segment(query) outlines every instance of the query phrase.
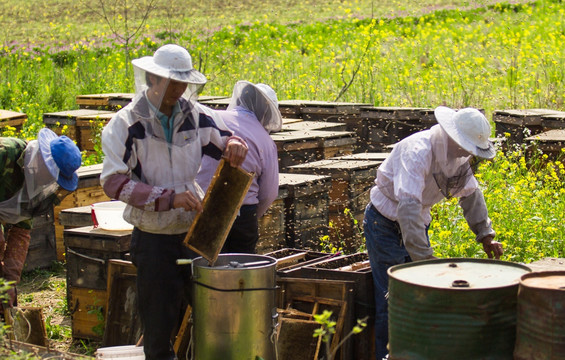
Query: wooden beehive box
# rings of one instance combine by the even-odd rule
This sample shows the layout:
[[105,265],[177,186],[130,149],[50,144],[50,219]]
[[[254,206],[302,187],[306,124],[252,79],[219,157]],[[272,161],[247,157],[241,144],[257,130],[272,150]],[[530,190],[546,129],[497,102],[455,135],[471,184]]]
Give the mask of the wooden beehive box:
[[296,267],[299,267],[331,257],[333,254],[326,253],[304,249],[284,248],[265,254],[266,255],[277,259],[276,269],[279,276],[284,276],[284,272]]
[[363,332],[353,337],[353,354],[352,359],[375,359],[374,350],[374,289],[371,268],[363,266],[355,270],[346,270],[352,265],[368,262],[368,253],[357,253],[355,254],[338,256],[297,268],[293,271],[286,272],[284,277],[289,278],[348,281],[353,282],[353,315],[354,319],[362,319],[368,315],[367,326]]
[[285,200],[288,196],[288,190],[285,184],[279,179],[279,188],[278,195],[267,211],[262,217],[258,219],[259,229],[259,239],[256,248],[257,253],[261,254],[279,249],[285,246]]
[[104,325],[104,315],[106,312],[107,302],[108,264],[109,259],[127,259],[131,238],[131,231],[111,231],[88,226],[79,228],[68,229],[64,231],[64,240],[66,256],[67,282],[67,294],[69,307],[71,314],[73,338],[80,338],[102,340]]
[[390,152],[365,152],[361,153],[357,153],[348,155],[344,155],[331,158],[331,159],[340,160],[363,160],[378,161],[383,162],[390,154]]
[[104,315],[106,311],[106,299],[107,295],[106,290],[99,290],[79,287],[67,286],[67,300],[71,318],[71,325],[72,337],[75,339],[89,339],[98,341],[102,340],[104,329]]
[[[68,209],[86,206],[99,202],[107,201],[111,200],[104,192],[100,183],[100,174],[102,170],[102,163],[95,165],[80,167],[77,171],[79,178],[78,186],[76,190],[63,199],[62,203],[54,208],[54,219],[57,248],[57,260],[64,260],[63,232],[65,225],[60,222],[59,217],[60,212],[64,209]],[[76,225],[66,224],[70,227]]]
[[433,114],[433,109],[423,108],[376,107],[363,107],[360,116],[362,120],[361,142],[365,145],[363,151],[373,152],[386,151],[386,146],[393,144],[414,133],[429,128],[437,123]]
[[37,269],[49,268],[57,259],[55,231],[53,210],[52,210],[46,214],[39,216],[33,217],[33,224],[28,252],[25,260],[24,271],[29,271]]
[[67,285],[92,289],[105,290],[107,286],[107,260],[112,259],[125,259],[130,245],[131,235],[131,231],[113,231],[96,228],[92,226],[64,230],[64,241],[66,250],[67,266]]
[[100,135],[103,127],[114,117],[115,113],[113,112],[108,112],[108,113],[79,116],[76,119],[76,129],[79,140],[76,142],[80,143],[80,149],[88,154],[96,151],[95,145],[98,145],[98,150],[101,151]]
[[554,129],[531,136],[526,138],[525,141],[533,145],[534,148],[540,150],[545,154],[547,154],[550,159],[555,160],[563,157],[565,145],[565,129]]
[[279,173],[280,184],[284,184],[288,190],[288,195],[285,201],[285,238],[286,246],[292,248],[316,248],[321,237],[328,234],[328,226],[329,214],[328,212],[329,200],[328,192],[331,186],[331,177],[308,174],[299,174]]
[[198,102],[206,106],[216,110],[226,110],[231,100],[231,97],[210,96],[208,97],[200,97],[198,98]]
[[27,116],[25,113],[21,113],[7,110],[0,109],[0,129],[9,126],[15,128],[16,132],[20,132],[24,123],[27,121]]
[[294,131],[282,132],[271,134],[271,138],[276,142],[279,159],[279,172],[285,172],[291,166],[328,158],[341,155],[352,154],[354,150],[354,146],[357,140],[354,132],[346,131],[301,130],[303,131]]
[[[289,167],[289,172],[307,174],[326,175],[331,177],[331,188],[329,192],[329,220],[334,224],[336,231],[330,231],[330,237],[334,240],[340,238],[345,241],[348,247],[355,248],[359,239],[359,227],[354,222],[353,217],[360,225],[364,216],[364,210],[369,201],[369,190],[373,186],[377,168],[383,162],[379,160],[353,160],[328,159]],[[349,213],[346,213],[345,209],[349,209]]]
[[304,101],[302,100],[279,100],[278,104],[281,114],[283,118],[302,118],[301,109],[302,105]]
[[300,109],[303,119],[307,120],[328,121],[346,122],[348,120],[358,118],[361,112],[361,108],[372,104],[364,103],[334,102],[326,101],[302,101]]
[[93,94],[77,95],[75,99],[76,103],[80,109],[91,109],[100,110],[117,111],[129,104],[135,95],[134,93],[107,93],[103,94]]
[[542,117],[541,124],[545,132],[546,131],[558,129],[565,129],[565,112],[559,112],[559,113],[547,115],[543,115]]
[[284,122],[283,120],[282,131],[309,131],[314,130],[337,131],[346,131],[346,124],[338,122],[310,121],[306,121]]
[[80,142],[80,134],[77,130],[76,122],[78,117],[87,116],[93,116],[107,114],[112,112],[103,110],[87,109],[79,109],[75,110],[70,110],[43,114],[43,121],[45,125],[59,135],[63,134],[74,140],[82,151],[82,146]]
[[548,109],[525,109],[523,110],[494,110],[492,119],[495,124],[495,130],[496,136],[505,138],[508,137],[507,144],[519,144],[523,143],[524,139],[529,136],[538,134],[544,131],[544,127],[542,123],[542,118],[548,115],[558,115],[563,113],[561,112]]

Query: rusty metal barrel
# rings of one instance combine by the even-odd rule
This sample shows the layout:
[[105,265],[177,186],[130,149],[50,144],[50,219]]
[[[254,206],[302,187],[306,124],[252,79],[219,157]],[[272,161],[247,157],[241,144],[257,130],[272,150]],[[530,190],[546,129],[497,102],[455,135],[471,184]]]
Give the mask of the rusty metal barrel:
[[516,315],[518,284],[521,276],[531,271],[527,266],[496,260],[492,260],[454,258],[421,261],[393,266],[388,270],[389,280],[389,296],[388,300],[389,322],[389,360],[442,359],[488,359],[492,360],[505,359],[512,359],[516,335]]
[[514,355],[515,360],[526,360],[537,359],[550,360],[565,359],[565,271],[543,271],[523,275],[520,280],[518,293],[517,316],[517,334]]

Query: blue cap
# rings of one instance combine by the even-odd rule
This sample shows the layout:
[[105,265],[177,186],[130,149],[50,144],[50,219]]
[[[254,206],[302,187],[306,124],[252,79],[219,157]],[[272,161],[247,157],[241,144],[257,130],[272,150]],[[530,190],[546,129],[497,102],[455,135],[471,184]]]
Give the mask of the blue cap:
[[79,149],[71,139],[63,135],[58,137],[51,129],[44,128],[39,131],[38,138],[42,155],[49,170],[53,176],[57,177],[57,183],[66,190],[71,191],[77,190],[78,182],[78,175],[76,171],[81,165],[81,154]]

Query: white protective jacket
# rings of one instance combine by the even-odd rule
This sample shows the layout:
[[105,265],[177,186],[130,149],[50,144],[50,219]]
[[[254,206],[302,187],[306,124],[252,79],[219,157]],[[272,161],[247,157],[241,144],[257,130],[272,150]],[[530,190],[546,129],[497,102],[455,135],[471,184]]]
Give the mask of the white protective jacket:
[[[412,135],[397,143],[387,160],[377,169],[376,185],[371,190],[371,203],[384,216],[399,223],[405,247],[413,260],[431,258],[433,251],[428,245],[425,227],[431,223],[431,207],[446,197],[438,185],[437,174],[441,175],[445,178],[455,177],[459,174],[465,174],[469,166],[469,157],[450,158],[447,150],[448,136],[439,125],[435,125],[428,131],[422,131]],[[474,176],[470,173],[451,195],[458,198],[467,222],[479,241],[488,235],[495,235],[482,193]]]
[[102,185],[114,174],[125,174],[133,181],[127,183],[120,192],[119,199],[127,203],[131,196],[139,196],[134,189],[137,183],[147,184],[152,187],[150,191],[146,191],[141,195],[147,197],[146,206],[142,207],[126,206],[124,213],[124,219],[143,231],[164,234],[180,234],[188,231],[195,216],[195,212],[173,207],[165,211],[156,211],[151,207],[155,199],[170,188],[177,193],[189,190],[202,199],[204,194],[195,179],[203,154],[219,159],[232,133],[212,110],[194,102],[189,102],[181,98],[179,102],[182,111],[174,117],[172,143],[167,143],[162,125],[152,114],[145,94],[141,93],[127,106],[118,112],[105,127],[102,133],[102,148],[105,156],[100,180]]

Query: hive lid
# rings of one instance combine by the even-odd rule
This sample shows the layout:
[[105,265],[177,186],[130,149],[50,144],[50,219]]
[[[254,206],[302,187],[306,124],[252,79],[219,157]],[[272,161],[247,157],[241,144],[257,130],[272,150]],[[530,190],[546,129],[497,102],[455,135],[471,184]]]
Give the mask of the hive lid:
[[490,260],[454,258],[448,259],[428,260],[405,264],[397,265],[390,268],[388,272],[391,278],[413,284],[418,285],[436,288],[451,289],[461,289],[463,290],[496,288],[518,284],[521,276],[531,271],[528,267],[518,264],[496,260]]

